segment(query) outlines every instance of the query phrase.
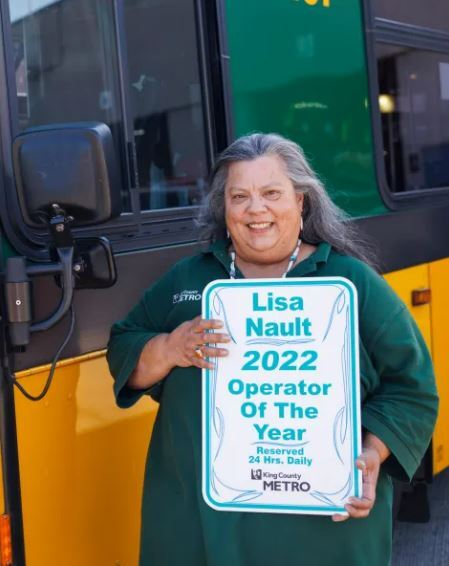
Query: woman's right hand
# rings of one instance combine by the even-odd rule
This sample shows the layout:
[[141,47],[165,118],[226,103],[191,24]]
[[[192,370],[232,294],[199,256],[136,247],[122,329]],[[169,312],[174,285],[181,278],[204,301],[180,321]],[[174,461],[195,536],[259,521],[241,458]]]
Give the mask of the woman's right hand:
[[195,366],[199,368],[204,368],[213,369],[214,365],[213,362],[208,362],[205,358],[224,357],[228,355],[228,349],[217,347],[217,344],[221,344],[230,342],[230,337],[225,333],[213,332],[223,328],[223,323],[219,320],[205,320],[199,316],[181,324],[166,336],[166,345],[167,355],[170,361],[170,365],[174,366],[184,367]]
[[128,379],[128,386],[135,389],[147,389],[157,382],[165,378],[174,367],[184,367],[195,366],[199,368],[213,369],[214,365],[211,360],[207,362],[206,358],[223,357],[228,354],[228,350],[216,346],[217,344],[230,342],[230,337],[226,333],[211,332],[223,328],[223,323],[218,320],[204,320],[199,316],[194,319],[182,323],[170,333],[162,333],[149,340],[143,349],[135,369]]

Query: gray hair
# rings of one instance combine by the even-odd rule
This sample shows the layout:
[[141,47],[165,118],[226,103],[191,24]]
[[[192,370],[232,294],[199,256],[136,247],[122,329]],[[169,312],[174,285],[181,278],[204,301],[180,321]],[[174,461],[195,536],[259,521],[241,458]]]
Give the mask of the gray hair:
[[210,241],[226,238],[225,212],[225,189],[229,167],[233,162],[250,161],[262,156],[270,155],[279,157],[285,165],[286,172],[296,191],[304,194],[302,239],[306,242],[315,245],[321,242],[328,242],[337,251],[360,259],[375,266],[374,251],[360,236],[353,223],[348,221],[348,216],[332,202],[319,178],[307,161],[303,151],[296,143],[277,134],[256,133],[238,138],[219,155],[211,174],[210,189],[201,206],[197,222],[201,230],[201,238]]

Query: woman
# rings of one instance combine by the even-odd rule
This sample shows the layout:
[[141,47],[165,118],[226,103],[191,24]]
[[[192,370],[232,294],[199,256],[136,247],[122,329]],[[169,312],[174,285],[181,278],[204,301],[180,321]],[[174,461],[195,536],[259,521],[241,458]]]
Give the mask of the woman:
[[[343,215],[332,203],[297,145],[275,134],[255,134],[236,140],[219,158],[213,172],[211,188],[200,219],[212,244],[206,252],[183,260],[150,288],[126,319],[113,325],[108,355],[118,406],[129,407],[147,392],[160,402],[146,472],[142,511],[141,566],[259,566],[288,563],[309,566],[385,566],[390,563],[392,478],[411,479],[428,445],[436,418],[437,400],[430,359],[421,336],[404,305],[377,274],[361,260],[367,259],[365,250],[358,244],[351,225],[343,222]],[[208,281],[230,277],[300,277],[337,275],[350,279],[357,288],[359,301],[363,450],[356,464],[363,470],[363,496],[347,504],[348,516],[316,516],[223,512],[213,510],[204,503],[201,492],[201,368],[212,367],[214,357],[226,356],[228,338],[217,321],[202,321],[200,295]]]

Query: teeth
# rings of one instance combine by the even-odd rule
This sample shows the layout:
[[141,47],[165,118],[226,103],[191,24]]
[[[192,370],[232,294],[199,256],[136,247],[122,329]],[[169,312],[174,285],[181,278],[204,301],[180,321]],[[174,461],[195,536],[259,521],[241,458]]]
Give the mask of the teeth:
[[255,229],[261,229],[268,228],[271,224],[271,222],[265,222],[263,223],[252,223],[248,224],[249,227]]

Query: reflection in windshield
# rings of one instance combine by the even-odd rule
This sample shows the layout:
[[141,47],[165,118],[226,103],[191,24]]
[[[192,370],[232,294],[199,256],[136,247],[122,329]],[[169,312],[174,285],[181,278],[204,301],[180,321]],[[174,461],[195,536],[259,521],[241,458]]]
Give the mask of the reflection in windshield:
[[24,18],[50,5],[60,2],[62,0],[10,0],[10,18],[12,23]]
[[[56,2],[47,0],[10,0],[10,9],[12,17],[12,35],[18,109],[18,126],[20,130],[36,126],[66,122],[95,121],[106,123],[111,129],[118,157],[123,151],[123,129],[115,36],[115,26],[112,2],[101,0],[60,0]],[[127,192],[124,192],[124,207],[129,209]]]

